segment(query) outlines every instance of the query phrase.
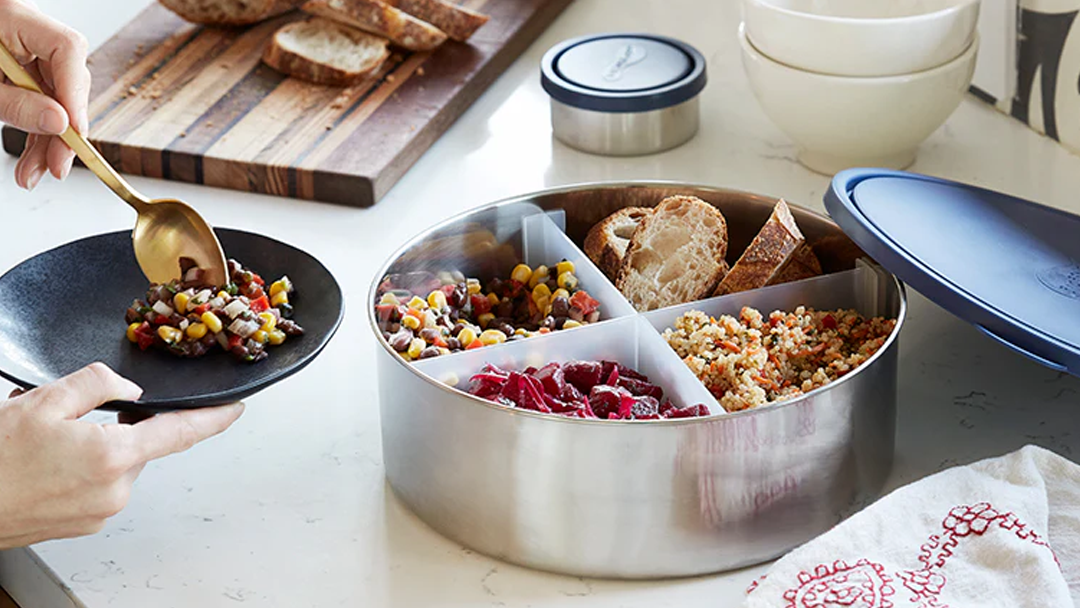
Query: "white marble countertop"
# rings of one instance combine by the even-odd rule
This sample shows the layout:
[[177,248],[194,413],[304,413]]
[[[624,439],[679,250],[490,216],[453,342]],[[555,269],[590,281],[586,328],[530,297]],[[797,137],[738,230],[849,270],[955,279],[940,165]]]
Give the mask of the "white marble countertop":
[[[762,114],[743,76],[735,34],[739,13],[736,1],[578,0],[411,170],[378,206],[362,210],[136,178],[132,183],[151,195],[173,195],[197,205],[213,224],[263,232],[309,250],[336,274],[351,306],[340,332],[323,356],[302,373],[249,400],[246,414],[229,432],[185,454],[152,464],[142,473],[129,507],[95,537],[48,543],[0,557],[0,585],[32,589],[26,557],[34,556],[79,605],[128,608],[184,606],[509,606],[711,607],[735,604],[762,567],[697,579],[642,583],[589,581],[534,572],[488,559],[445,540],[416,519],[389,492],[383,475],[372,337],[362,313],[362,301],[376,268],[399,243],[439,219],[499,198],[572,182],[630,178],[683,180],[767,193],[819,209],[828,180],[795,164],[793,146]],[[1080,453],[1080,382],[1021,359],[914,293],[909,320],[901,342],[899,431],[894,485],[960,463],[1038,443],[1069,457]],[[699,47],[708,59],[710,83],[703,95],[701,132],[690,144],[661,155],[628,159],[593,157],[553,143],[536,65],[545,48],[572,35],[617,29],[651,31],[680,37]],[[913,170],[978,184],[1080,212],[1080,158],[970,98],[923,146]],[[12,176],[14,159],[0,158],[4,236],[0,241],[0,269],[43,250],[86,235],[132,226],[133,215],[87,172],[77,169],[63,185],[48,180],[30,195],[17,189]],[[96,46],[137,13],[147,2],[38,0],[43,9],[81,29]],[[38,608],[56,602],[43,590],[19,596],[24,608]]]

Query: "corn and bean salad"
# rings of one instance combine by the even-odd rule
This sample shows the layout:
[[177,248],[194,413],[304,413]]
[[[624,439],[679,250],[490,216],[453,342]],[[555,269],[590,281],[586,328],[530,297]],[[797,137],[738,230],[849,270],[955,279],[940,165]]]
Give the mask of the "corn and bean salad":
[[126,313],[127,338],[144,350],[155,347],[181,357],[191,358],[203,356],[218,346],[243,362],[256,362],[267,358],[266,347],[281,345],[289,337],[303,335],[304,329],[291,319],[293,310],[289,297],[295,292],[289,277],[283,277],[267,286],[261,277],[234,260],[228,260],[230,283],[224,287],[202,285],[198,269],[185,269],[183,279],[149,286],[145,300],[136,299]]
[[580,287],[573,262],[564,260],[551,267],[541,265],[534,269],[524,264],[517,265],[507,279],[495,278],[483,286],[477,278],[467,278],[459,271],[403,273],[386,277],[380,285],[375,308],[381,332],[390,345],[400,356],[409,361],[427,358],[504,343],[596,322],[600,319],[600,303]]

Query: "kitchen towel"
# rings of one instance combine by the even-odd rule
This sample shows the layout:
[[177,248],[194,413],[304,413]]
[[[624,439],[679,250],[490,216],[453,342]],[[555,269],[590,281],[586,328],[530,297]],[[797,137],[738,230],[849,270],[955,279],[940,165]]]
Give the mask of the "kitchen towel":
[[1080,595],[1080,466],[1042,448],[1029,446],[1005,456],[946,470],[892,492],[823,535],[786,555],[748,589],[744,608],[1062,608],[1076,606]]

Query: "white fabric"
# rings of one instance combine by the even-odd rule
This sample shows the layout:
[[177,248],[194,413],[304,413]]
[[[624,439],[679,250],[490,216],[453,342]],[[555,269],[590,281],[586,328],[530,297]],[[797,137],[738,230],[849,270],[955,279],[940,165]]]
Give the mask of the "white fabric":
[[1080,593],[1080,466],[1043,449],[1031,446],[1005,456],[943,471],[895,491],[821,536],[783,557],[748,592],[744,608],[1065,608],[1079,605]]

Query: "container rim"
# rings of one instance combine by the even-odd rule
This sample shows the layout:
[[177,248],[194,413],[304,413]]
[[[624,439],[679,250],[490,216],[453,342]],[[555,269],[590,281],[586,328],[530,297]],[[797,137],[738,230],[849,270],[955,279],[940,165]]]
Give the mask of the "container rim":
[[[639,32],[623,32],[586,35],[566,40],[550,48],[541,59],[540,74],[541,85],[551,98],[572,108],[607,113],[637,113],[664,109],[676,106],[698,96],[707,84],[706,60],[703,54],[690,44],[671,37]],[[665,84],[655,87],[637,90],[605,90],[593,88],[570,80],[562,74],[558,62],[566,52],[581,44],[605,39],[626,37],[646,39],[671,46],[685,54],[691,65],[685,73]]]
[[[390,268],[406,251],[437,231],[444,229],[478,211],[518,203],[526,203],[538,197],[585,190],[635,187],[684,188],[752,197],[779,198],[757,194],[742,190],[669,180],[628,180],[614,181],[580,182],[531,192],[480,205],[457,214],[419,233],[393,252],[379,268],[370,285],[365,305],[368,322],[379,346],[390,355],[396,364],[403,366],[422,380],[438,388],[468,399],[473,403],[508,414],[538,418],[552,423],[612,426],[649,426],[664,427],[699,424],[725,419],[752,416],[799,405],[820,392],[846,382],[869,367],[894,345],[905,322],[907,309],[907,299],[904,284],[892,273],[882,269],[893,282],[899,296],[899,306],[896,325],[887,339],[875,353],[852,372],[835,381],[795,398],[737,412],[722,411],[702,417],[650,420],[605,420],[566,417],[508,407],[475,396],[458,388],[450,386],[423,372],[401,358],[382,337],[372,304],[379,286]],[[806,207],[788,202],[787,204],[841,229],[830,217]]]
[[854,17],[834,16],[796,10],[780,6],[769,0],[745,0],[768,10],[802,19],[820,22],[829,22],[865,26],[869,24],[873,27],[877,24],[886,25],[904,24],[914,22],[934,20],[948,14],[962,11],[974,4],[978,4],[980,0],[961,0],[938,10],[897,17]]
[[881,76],[856,76],[831,74],[803,69],[782,62],[764,53],[755,43],[751,37],[745,23],[740,23],[738,29],[738,38],[744,53],[752,59],[787,73],[811,76],[837,85],[846,84],[870,85],[883,84],[897,84],[926,79],[956,70],[977,58],[981,40],[978,31],[974,32],[962,52],[957,56],[942,64],[914,72]]

